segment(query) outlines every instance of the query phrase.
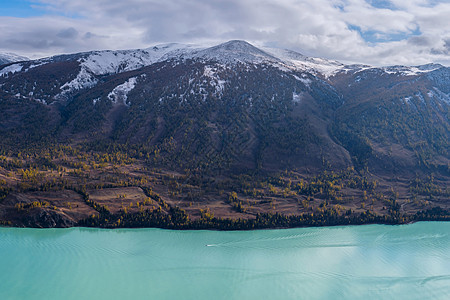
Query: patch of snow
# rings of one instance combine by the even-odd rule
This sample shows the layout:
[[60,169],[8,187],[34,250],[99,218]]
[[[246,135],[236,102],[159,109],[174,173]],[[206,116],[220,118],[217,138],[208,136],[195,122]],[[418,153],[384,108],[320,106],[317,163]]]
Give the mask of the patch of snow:
[[205,66],[204,71],[204,75],[208,77],[213,78],[215,73],[213,70],[213,68],[209,66]]
[[430,91],[429,93],[428,91],[428,95],[432,94],[432,98],[434,95],[434,97],[443,102],[447,104],[450,104],[450,94],[447,94],[438,89],[439,88],[434,87],[434,92]]
[[38,99],[34,98],[36,99],[32,99],[35,101],[41,103],[45,105],[47,105],[47,104],[46,100]]
[[299,103],[301,102],[302,94],[303,93],[299,93],[293,92],[293,102],[295,103]]
[[101,98],[99,97],[94,99],[93,100],[93,105],[97,105],[95,104],[100,101]]
[[415,66],[395,66],[383,67],[381,68],[385,73],[390,74],[398,74],[406,76],[416,76],[424,73],[428,73],[436,70],[442,67],[442,65],[436,64],[425,64],[427,65]]
[[226,81],[224,80],[218,80],[217,83],[218,83],[218,87],[220,91],[223,91],[225,86]]
[[421,92],[419,92],[416,94],[414,95],[419,98],[419,99],[424,105],[426,103],[424,98]]
[[23,67],[21,64],[12,64],[14,65],[10,65],[0,70],[0,76],[3,76],[7,74],[14,74],[14,73],[22,71]]
[[30,65],[26,70],[25,68],[25,72],[27,72],[32,69],[37,67],[41,67],[40,66],[48,64],[51,61],[45,60],[43,61],[41,61],[36,64],[34,64]]
[[203,75],[211,80],[207,81],[204,81],[205,84],[209,84],[215,88],[215,94],[218,95],[222,95],[227,81],[220,78],[218,74],[219,69],[221,66],[214,67],[210,66],[205,66]]
[[64,93],[68,93],[73,91],[92,87],[96,85],[98,81],[89,71],[83,68],[82,68],[80,72],[78,74],[76,78],[69,82],[64,84],[60,88],[63,92]]
[[108,99],[109,99],[115,103],[117,103],[121,100],[124,104],[128,106],[130,105],[127,101],[127,96],[130,91],[135,87],[137,81],[137,77],[133,77],[129,79],[124,83],[114,88],[108,95]]
[[355,73],[355,74],[369,69],[373,69],[374,67],[367,65],[355,64],[351,64],[353,65],[346,65],[336,72],[336,74],[339,73],[344,73],[346,74],[351,73]]
[[413,98],[412,96],[407,96],[409,97],[405,97],[400,100],[406,105],[410,105],[412,104],[411,101]]
[[313,82],[308,78],[301,78],[297,76],[294,74],[291,75],[297,80],[301,82],[307,87],[309,88],[311,83]]

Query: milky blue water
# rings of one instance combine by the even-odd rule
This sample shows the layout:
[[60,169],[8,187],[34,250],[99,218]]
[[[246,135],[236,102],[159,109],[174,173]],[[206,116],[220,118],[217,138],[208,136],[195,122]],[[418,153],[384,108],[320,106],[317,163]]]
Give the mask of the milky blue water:
[[34,229],[0,228],[0,299],[450,299],[450,223],[440,222],[424,222],[409,225],[395,226],[380,225],[231,232],[207,231],[175,231],[155,229],[108,230],[76,228],[70,229]]

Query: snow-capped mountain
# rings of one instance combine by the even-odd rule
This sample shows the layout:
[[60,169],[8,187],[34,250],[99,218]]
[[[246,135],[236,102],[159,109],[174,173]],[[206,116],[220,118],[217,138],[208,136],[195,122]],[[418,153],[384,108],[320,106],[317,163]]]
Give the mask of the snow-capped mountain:
[[342,73],[349,73],[353,74],[367,70],[375,70],[390,74],[398,74],[412,76],[430,72],[442,67],[441,65],[431,64],[420,66],[395,66],[378,68],[365,65],[346,65],[337,61],[320,58],[308,57],[294,51],[275,48],[267,48],[260,49],[244,41],[235,40],[211,47],[205,47],[194,45],[178,44],[174,43],[154,46],[146,49],[110,51],[95,51],[70,55],[64,55],[29,61],[26,58],[12,55],[4,55],[8,62],[23,61],[19,63],[0,68],[0,76],[8,76],[18,72],[26,72],[34,68],[43,66],[50,63],[76,61],[79,68],[78,74],[69,81],[60,85],[62,96],[76,91],[94,86],[98,83],[98,76],[108,75],[126,72],[149,66],[157,62],[172,61],[195,60],[205,62],[215,62],[223,65],[246,64],[264,64],[274,66],[284,70],[289,70],[293,72],[306,72],[327,79]]
[[6,64],[12,63],[14,62],[25,61],[30,60],[26,57],[17,55],[13,53],[0,53],[0,66]]
[[365,65],[347,65],[336,61],[305,56],[290,50],[271,48],[258,48],[244,41],[230,41],[213,47],[195,45],[171,44],[158,45],[144,49],[113,51],[94,51],[12,63],[0,67],[0,106],[3,114],[0,123],[0,134],[11,137],[12,144],[21,137],[26,140],[36,132],[36,138],[46,134],[49,139],[68,139],[73,136],[94,141],[105,138],[121,142],[146,143],[155,147],[173,161],[183,158],[187,161],[219,167],[227,165],[251,168],[257,166],[277,169],[281,166],[318,167],[328,160],[336,167],[353,165],[357,167],[369,166],[381,170],[402,167],[411,169],[422,167],[444,168],[450,163],[449,152],[450,69],[439,65],[374,67]]
[[[391,80],[392,76],[402,77],[427,76],[428,80],[439,81],[447,73],[448,69],[438,64],[430,64],[419,66],[400,66],[374,67],[366,65],[347,65],[337,61],[320,58],[308,57],[294,51],[276,48],[258,48],[244,41],[234,40],[212,47],[173,43],[153,46],[145,49],[111,51],[107,50],[55,56],[31,61],[22,60],[26,58],[10,55],[8,59],[21,61],[0,67],[0,83],[3,87],[4,92],[17,98],[32,99],[48,104],[57,101],[68,101],[80,91],[92,88],[104,81],[105,77],[135,71],[158,64],[169,65],[185,64],[189,62],[194,62],[206,65],[203,73],[207,84],[213,86],[216,96],[222,94],[226,87],[225,70],[231,70],[243,65],[246,69],[261,66],[275,68],[289,75],[310,90],[312,83],[322,80],[339,88],[344,81],[348,90],[360,89],[361,84],[372,83],[368,78]],[[141,76],[133,76],[133,80],[126,78],[108,91],[111,101],[117,102],[123,93],[123,87],[128,92],[132,91],[135,85],[141,80]],[[441,92],[447,95],[446,80],[429,89],[427,92]],[[207,97],[203,92],[205,87],[197,87],[191,89],[190,94],[202,94],[202,98]],[[295,92],[296,98],[299,102],[301,93]],[[29,78],[35,78],[34,83],[30,84]],[[121,103],[127,103],[126,97]]]

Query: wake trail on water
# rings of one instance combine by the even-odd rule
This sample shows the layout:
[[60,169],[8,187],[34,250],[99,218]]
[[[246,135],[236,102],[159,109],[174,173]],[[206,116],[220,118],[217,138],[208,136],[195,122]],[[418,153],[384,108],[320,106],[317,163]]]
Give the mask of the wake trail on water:
[[333,247],[337,248],[350,247],[357,247],[361,245],[356,241],[343,238],[339,241],[329,242],[333,239],[325,239],[322,244],[315,239],[319,234],[316,232],[309,232],[307,233],[295,234],[271,237],[251,238],[230,241],[218,243],[205,244],[205,247],[218,247],[237,248],[260,249],[275,249],[286,246],[279,243],[282,242],[291,242],[291,248],[318,248],[316,247],[326,248]]

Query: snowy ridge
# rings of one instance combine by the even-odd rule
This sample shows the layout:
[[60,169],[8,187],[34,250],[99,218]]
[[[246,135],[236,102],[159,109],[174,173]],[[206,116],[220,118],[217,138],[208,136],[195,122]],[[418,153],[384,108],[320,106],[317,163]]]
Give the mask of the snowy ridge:
[[279,60],[284,62],[288,67],[297,71],[302,71],[314,74],[315,75],[322,75],[327,78],[331,76],[344,69],[345,65],[337,61],[320,58],[307,57],[297,52],[291,50],[275,48],[262,48],[267,52],[278,58]]
[[0,53],[0,65],[5,64],[16,62],[24,61],[28,61],[29,59],[26,57],[17,55],[13,53]]
[[173,59],[181,59],[190,58],[194,56],[194,54],[206,48],[200,45],[186,44],[170,43],[168,44],[157,45],[145,50],[149,51],[153,51],[158,53],[158,57],[157,62],[160,62]]
[[22,64],[14,64],[7,66],[2,69],[0,69],[0,76],[7,76],[10,74],[14,74],[14,73],[22,71],[23,67]]
[[119,73],[138,69],[152,64],[157,62],[179,57],[196,50],[196,46],[172,43],[173,44],[157,45],[148,49],[127,50],[111,51],[109,50],[93,52],[86,57],[79,59],[80,65],[81,67],[90,73],[96,75],[102,75]]
[[307,72],[317,75],[321,75],[327,78],[337,75],[339,73],[356,73],[370,69],[379,69],[388,74],[397,74],[405,76],[415,76],[431,72],[443,67],[441,64],[429,64],[418,66],[398,66],[376,67],[358,64],[346,65],[338,61],[312,57],[308,57],[294,51],[285,49],[271,48],[263,48],[266,52],[271,54],[279,59],[295,70]]
[[157,62],[166,60],[184,55],[192,49],[195,49],[193,45],[173,44],[158,45],[147,49],[127,50],[112,51],[108,50],[91,52],[78,60],[81,69],[76,78],[62,86],[63,93],[71,92],[85,88],[89,88],[93,86],[98,82],[94,76],[114,74],[138,69],[152,64]]
[[438,64],[425,64],[427,65],[415,66],[394,66],[384,67],[380,68],[386,73],[391,74],[400,74],[406,76],[414,76],[419,75],[423,73],[426,73],[431,72],[443,67],[442,65]]

